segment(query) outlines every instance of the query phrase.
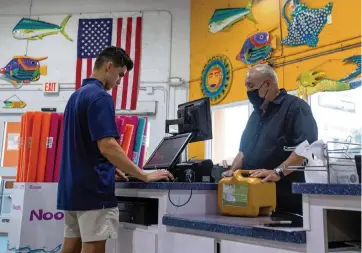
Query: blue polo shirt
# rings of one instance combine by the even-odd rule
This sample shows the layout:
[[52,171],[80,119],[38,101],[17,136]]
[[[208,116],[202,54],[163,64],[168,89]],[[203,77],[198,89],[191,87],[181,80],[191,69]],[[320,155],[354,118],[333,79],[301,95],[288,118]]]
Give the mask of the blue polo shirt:
[[[295,96],[289,94],[282,88],[279,94],[268,106],[267,110],[263,115],[260,108],[255,108],[249,119],[241,139],[239,151],[244,153],[243,165],[243,169],[249,170],[256,169],[273,169],[279,166],[290,156],[291,152],[284,151],[284,147],[295,147],[307,139],[310,144],[318,139],[318,128],[310,107],[305,101]],[[304,172],[295,171],[276,183],[277,197],[277,208],[282,211],[302,213],[302,196],[292,193],[291,187],[293,182],[304,182]]]
[[84,80],[81,88],[72,94],[66,106],[64,114],[64,125],[62,155],[58,188],[57,208],[61,210],[76,211],[92,210],[116,207],[117,205],[115,194],[115,167],[101,154],[97,144],[97,140],[107,137],[112,137],[119,138],[119,134],[115,120],[115,109],[111,95],[107,93],[102,83],[96,79],[91,78]]

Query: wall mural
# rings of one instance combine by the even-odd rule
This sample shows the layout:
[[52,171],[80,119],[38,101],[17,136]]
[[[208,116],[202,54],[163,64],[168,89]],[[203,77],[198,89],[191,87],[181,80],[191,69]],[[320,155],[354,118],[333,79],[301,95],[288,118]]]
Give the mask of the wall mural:
[[22,108],[26,107],[26,103],[19,98],[16,94],[15,94],[10,97],[4,100],[3,103],[4,104],[2,108],[9,109]]
[[225,98],[231,87],[232,79],[232,67],[230,62],[228,58],[224,55],[216,55],[211,58],[206,64],[204,68],[202,73],[201,84],[201,88],[203,95],[209,97],[212,105],[218,104],[220,102]]
[[[329,3],[323,8],[316,9],[312,8],[308,8],[306,4],[300,4],[299,0],[286,0],[283,7],[282,11],[282,15],[288,26],[288,34],[286,38],[280,42],[282,44],[290,46],[294,46],[307,45],[311,47],[316,47],[318,43],[319,39],[318,37],[327,22],[328,16],[331,15],[333,3]],[[294,1],[295,7],[291,14],[292,20],[289,20],[286,14],[286,6],[290,1]]]
[[326,78],[326,73],[314,70],[308,71],[301,73],[297,80],[297,96],[301,97],[302,99],[306,100],[308,96],[315,94],[319,92],[329,92],[344,91],[354,89],[361,87],[361,78],[352,79],[361,74],[361,55],[357,55],[359,56],[354,56],[344,59],[344,62],[349,63],[353,63],[357,64],[357,68],[347,76],[341,79],[337,80]]
[[239,53],[236,58],[237,59],[248,65],[262,63],[271,57],[272,51],[274,49],[276,49],[277,45],[276,37],[271,35],[271,31],[263,31],[254,33],[247,38],[244,43]]
[[252,5],[253,0],[250,0],[246,8],[236,8],[216,9],[214,12],[209,22],[209,32],[214,33],[216,33],[222,31],[229,31],[234,24],[242,20],[246,17],[253,22],[256,23],[256,20],[255,20],[251,11]]
[[0,68],[0,78],[12,83],[15,88],[21,88],[23,84],[28,84],[31,82],[38,81],[41,75],[47,75],[47,65],[42,65],[39,63],[49,57],[42,57],[38,58],[26,56],[14,56],[13,58],[4,68]]
[[69,41],[74,41],[66,34],[65,29],[66,25],[72,15],[67,15],[60,25],[58,25],[46,22],[40,20],[36,20],[28,18],[22,18],[14,28],[12,32],[14,38],[19,40],[23,39],[32,40],[40,40],[47,36],[56,35],[60,33]]
[[346,81],[356,77],[361,74],[361,55],[356,55],[347,58],[343,60],[343,62],[348,63],[353,63],[357,64],[357,68],[352,72],[345,77],[339,80],[340,81]]

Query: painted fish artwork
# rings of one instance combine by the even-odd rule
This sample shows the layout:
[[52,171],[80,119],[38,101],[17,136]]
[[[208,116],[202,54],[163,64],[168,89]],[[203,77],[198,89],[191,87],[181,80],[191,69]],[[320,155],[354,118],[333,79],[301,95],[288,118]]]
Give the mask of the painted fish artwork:
[[[330,1],[325,7],[317,9],[315,8],[308,8],[306,4],[302,4],[297,0],[286,0],[283,7],[282,11],[282,15],[288,26],[288,33],[285,39],[281,40],[281,44],[290,46],[294,46],[307,45],[311,47],[316,47],[318,43],[319,39],[319,35],[326,24],[328,19],[328,16],[331,15],[333,5]],[[294,1],[295,7],[291,14],[292,20],[289,20],[286,14],[286,6],[290,1]]]
[[276,49],[276,38],[271,36],[270,31],[263,31],[261,32],[257,32],[249,36],[245,41],[239,53],[236,58],[237,59],[248,65],[256,64],[264,62],[271,57],[272,51],[274,49]]
[[21,40],[42,40],[45,36],[56,35],[60,33],[69,41],[74,41],[70,37],[65,31],[66,24],[67,24],[71,16],[71,15],[66,16],[59,26],[58,25],[38,20],[27,18],[22,18],[14,28],[12,32],[14,38]]
[[14,56],[13,58],[4,68],[0,68],[0,78],[5,80],[11,82],[15,88],[21,88],[23,84],[28,84],[31,82],[38,81],[41,75],[47,75],[47,65],[42,65],[39,63],[49,57],[42,57],[38,58],[26,56]]
[[297,81],[297,96],[305,100],[306,100],[308,96],[315,94],[319,92],[330,92],[345,91],[355,89],[361,87],[361,78],[353,79],[355,80],[345,81],[336,80],[325,78],[326,74],[324,72],[312,71],[306,71],[301,73]]
[[256,23],[256,21],[251,11],[252,5],[253,0],[250,0],[246,8],[237,8],[217,9],[215,10],[209,22],[209,32],[214,33],[216,33],[222,31],[226,31],[230,30],[233,25],[246,17],[253,22]]
[[7,109],[24,108],[26,107],[26,103],[20,99],[17,95],[14,95],[3,101],[4,105],[3,108]]
[[353,63],[357,64],[357,68],[354,71],[343,78],[338,80],[341,81],[347,81],[360,75],[361,73],[361,61],[362,55],[356,55],[347,58],[343,60],[343,62],[348,63]]

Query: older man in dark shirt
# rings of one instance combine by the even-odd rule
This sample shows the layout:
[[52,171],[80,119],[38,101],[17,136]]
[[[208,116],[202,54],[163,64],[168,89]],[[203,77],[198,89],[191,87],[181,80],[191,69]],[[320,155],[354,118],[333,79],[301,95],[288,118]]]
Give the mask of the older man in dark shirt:
[[303,164],[304,158],[300,157],[293,152],[286,152],[283,147],[294,147],[306,140],[311,143],[317,140],[318,136],[318,131],[316,122],[313,116],[309,105],[304,101],[296,96],[290,95],[283,89],[278,89],[278,80],[275,71],[268,65],[263,64],[252,67],[248,72],[246,79],[246,83],[247,93],[249,100],[254,106],[254,110],[249,119],[246,127],[241,138],[239,152],[233,162],[231,169],[223,174],[225,176],[231,176],[234,171],[238,169],[249,170],[250,176],[253,177],[263,178],[263,182],[276,182],[277,188],[277,209],[288,212],[298,213],[302,214],[302,202],[301,195],[296,195],[291,192],[291,186],[292,182],[304,182],[304,173],[297,171],[292,172],[287,170],[286,166],[299,166]]

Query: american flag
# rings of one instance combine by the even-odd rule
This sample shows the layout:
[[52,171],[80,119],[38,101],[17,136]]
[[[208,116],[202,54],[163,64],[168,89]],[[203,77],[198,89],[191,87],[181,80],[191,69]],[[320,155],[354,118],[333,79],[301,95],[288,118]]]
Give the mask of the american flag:
[[134,63],[134,68],[131,72],[127,72],[121,81],[120,85],[114,88],[111,92],[116,109],[127,110],[136,110],[139,84],[141,49],[142,17],[140,14],[136,16],[115,18],[79,19],[77,51],[76,78],[76,89],[81,88],[82,79],[89,77],[92,73],[95,60],[100,51],[107,46],[115,45],[124,49],[130,56]]

